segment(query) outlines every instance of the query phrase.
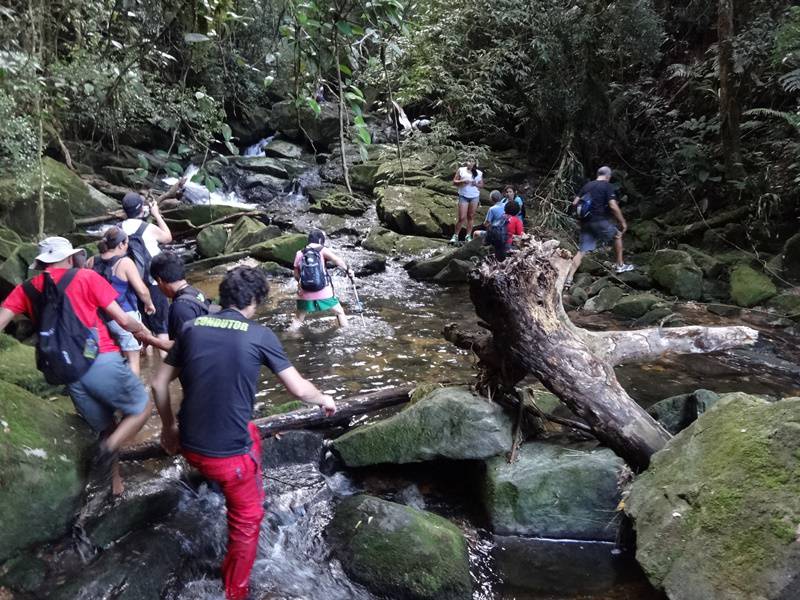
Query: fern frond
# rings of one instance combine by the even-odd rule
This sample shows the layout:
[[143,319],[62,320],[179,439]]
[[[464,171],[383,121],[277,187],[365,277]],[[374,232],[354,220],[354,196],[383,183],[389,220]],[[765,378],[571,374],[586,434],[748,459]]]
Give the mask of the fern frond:
[[778,118],[783,120],[792,126],[800,130],[800,112],[796,113],[780,111],[764,108],[755,108],[742,113],[746,116],[767,117]]
[[780,77],[780,83],[787,92],[796,92],[800,91],[800,68],[797,68]]

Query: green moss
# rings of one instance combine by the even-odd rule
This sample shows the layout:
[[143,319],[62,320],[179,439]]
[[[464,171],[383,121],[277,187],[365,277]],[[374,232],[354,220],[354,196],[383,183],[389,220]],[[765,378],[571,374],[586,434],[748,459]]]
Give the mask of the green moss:
[[57,389],[45,381],[41,373],[36,369],[35,360],[35,349],[31,346],[22,344],[6,334],[0,334],[0,379],[19,386],[28,391],[35,393],[52,393]]
[[800,398],[771,404],[744,394],[729,394],[668,444],[655,458],[650,469],[636,480],[627,507],[636,521],[639,544],[637,558],[656,582],[665,584],[669,594],[681,597],[677,589],[700,577],[722,596],[725,589],[761,591],[782,576],[775,574],[783,568],[793,572],[791,551],[800,519],[800,466],[796,425],[800,418]]
[[259,244],[250,249],[250,254],[259,260],[264,261],[274,261],[286,267],[292,267],[296,253],[304,248],[307,242],[307,236],[303,234],[286,234]]
[[291,401],[274,406],[270,406],[265,409],[263,413],[265,416],[269,416],[286,413],[308,407],[300,401],[296,400],[295,401]]
[[777,289],[773,282],[765,275],[746,265],[739,265],[732,272],[730,278],[730,294],[732,299],[737,305],[745,307],[750,307],[760,303],[776,295]]
[[419,599],[470,598],[471,588],[465,540],[458,528],[442,517],[412,508],[365,496],[351,496],[342,501],[328,530],[329,535],[349,575],[374,590],[392,597]]

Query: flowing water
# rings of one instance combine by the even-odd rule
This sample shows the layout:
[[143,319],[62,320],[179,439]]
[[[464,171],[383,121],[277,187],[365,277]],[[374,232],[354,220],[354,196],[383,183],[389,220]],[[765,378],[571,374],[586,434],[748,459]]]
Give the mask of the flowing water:
[[[477,504],[474,478],[454,464],[350,471],[319,469],[314,463],[267,468],[267,514],[262,525],[259,556],[253,571],[254,599],[370,599],[374,597],[364,588],[348,579],[326,545],[323,533],[339,497],[362,491],[444,515],[461,527],[468,541],[475,600],[649,600],[663,597],[650,588],[629,552],[607,543],[493,537],[486,529],[486,518]],[[331,315],[312,317],[298,335],[286,332],[294,307],[296,285],[291,278],[274,277],[270,300],[257,317],[275,330],[298,370],[337,400],[357,393],[413,382],[470,382],[474,377],[470,355],[446,343],[441,334],[444,325],[457,320],[470,325],[476,321],[466,286],[439,287],[410,280],[402,266],[404,260],[388,258],[385,271],[357,280],[364,313],[354,314],[353,292],[347,279],[334,272],[335,290],[350,314],[350,327],[341,330]],[[664,397],[703,388],[721,392],[743,390],[782,396],[800,394],[800,378],[796,370],[796,331],[775,329],[762,322],[762,340],[755,351],[736,351],[708,357],[669,357],[651,364],[626,366],[617,370],[621,382],[634,398],[646,405]],[[188,555],[207,554],[218,564],[226,540],[222,498],[203,485],[185,493],[177,521],[183,524],[182,543]],[[365,232],[376,220],[374,209],[362,218],[347,220],[352,234],[332,238],[328,244],[358,270],[370,257],[358,247],[358,232]],[[315,224],[316,216],[295,211],[307,207],[306,197],[296,191],[273,202],[274,220],[302,231]],[[187,576],[173,598],[185,600],[221,599],[220,582],[212,568],[204,574]],[[258,394],[257,412],[292,399],[267,373]],[[214,297],[221,274],[193,274],[193,282]],[[582,326],[606,329],[623,326],[604,317],[575,316]],[[181,468],[155,463],[149,467],[169,486]],[[698,324],[715,319],[690,307],[682,311],[687,322]]]

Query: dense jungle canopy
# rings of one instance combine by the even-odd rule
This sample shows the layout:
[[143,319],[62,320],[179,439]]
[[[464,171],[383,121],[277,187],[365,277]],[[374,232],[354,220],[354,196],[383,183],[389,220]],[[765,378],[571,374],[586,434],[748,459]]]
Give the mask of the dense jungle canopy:
[[516,147],[527,152],[540,200],[563,202],[576,181],[606,161],[616,165],[629,210],[649,218],[674,211],[689,223],[735,207],[748,209],[730,237],[738,244],[774,252],[796,228],[800,75],[800,9],[788,1],[737,1],[579,0],[570,4],[548,0],[434,1],[419,3],[403,0],[279,0],[271,1],[29,0],[7,2],[0,10],[0,165],[5,173],[34,169],[42,155],[91,163],[91,153],[114,151],[122,145],[161,150],[161,169],[178,172],[180,160],[217,152],[228,154],[256,134],[268,132],[268,108],[285,99],[300,113],[321,111],[319,100],[344,97],[344,136],[362,147],[371,142],[377,121],[393,114],[392,100],[412,118],[424,115],[433,120],[433,133],[405,141],[406,146],[443,144],[470,149]]

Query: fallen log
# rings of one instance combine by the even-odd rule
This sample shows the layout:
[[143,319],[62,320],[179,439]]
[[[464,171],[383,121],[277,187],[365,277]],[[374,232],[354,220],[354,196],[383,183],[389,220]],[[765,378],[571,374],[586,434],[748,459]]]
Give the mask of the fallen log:
[[543,241],[528,237],[522,240],[520,250],[503,262],[488,260],[470,275],[470,294],[478,316],[488,324],[492,334],[481,333],[465,334],[450,327],[446,333],[448,339],[458,341],[474,350],[489,374],[481,378],[481,385],[497,383],[505,389],[513,388],[526,374],[533,374],[589,426],[596,437],[623,458],[636,471],[646,470],[652,455],[664,446],[670,435],[628,395],[616,379],[613,367],[621,361],[652,360],[667,352],[712,352],[752,343],[757,339],[757,332],[747,327],[656,329],[623,332],[593,333],[577,327],[570,321],[562,305],[561,292],[572,255],[559,247],[556,240]]
[[[415,385],[403,386],[356,395],[337,403],[337,413],[332,417],[325,417],[317,407],[306,408],[254,420],[263,438],[284,431],[313,428],[332,427],[355,416],[379,410],[408,402]],[[122,448],[119,454],[119,460],[123,461],[142,460],[167,456],[158,441],[150,441]]]

